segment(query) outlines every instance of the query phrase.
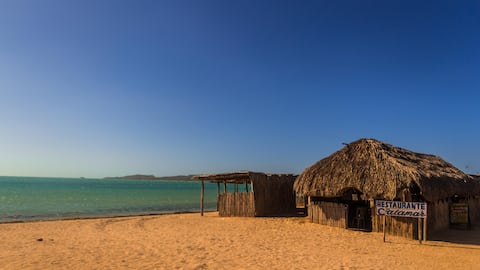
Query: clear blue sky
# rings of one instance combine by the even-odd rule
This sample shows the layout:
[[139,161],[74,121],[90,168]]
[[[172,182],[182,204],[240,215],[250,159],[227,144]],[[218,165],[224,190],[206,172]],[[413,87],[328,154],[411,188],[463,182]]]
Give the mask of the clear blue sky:
[[350,142],[366,136],[415,151],[438,155],[468,173],[480,173],[480,1],[474,1],[222,1],[181,1],[101,1],[1,0],[0,8],[0,175],[98,177],[139,173],[167,175],[245,170],[297,173],[342,147],[342,142]]

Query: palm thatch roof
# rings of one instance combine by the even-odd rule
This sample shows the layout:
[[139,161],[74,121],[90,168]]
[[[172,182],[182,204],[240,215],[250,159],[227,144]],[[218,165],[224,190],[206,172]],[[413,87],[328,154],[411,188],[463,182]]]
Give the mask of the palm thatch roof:
[[463,196],[480,195],[480,182],[455,167],[437,156],[418,153],[397,147],[372,139],[361,139],[347,145],[342,149],[323,159],[303,171],[295,181],[294,188],[297,193],[311,196],[328,197],[340,197],[346,189],[356,189],[362,193],[363,198],[368,199],[382,198],[391,200],[400,198],[402,190],[416,188],[427,201],[433,201],[446,198],[455,195]]

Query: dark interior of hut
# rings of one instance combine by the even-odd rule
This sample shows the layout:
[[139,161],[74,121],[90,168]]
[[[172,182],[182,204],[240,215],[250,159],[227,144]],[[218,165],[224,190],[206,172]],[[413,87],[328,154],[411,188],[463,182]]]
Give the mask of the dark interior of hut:
[[341,199],[348,207],[347,216],[347,227],[350,229],[362,230],[367,231],[372,231],[371,209],[368,201],[362,199],[362,193],[358,190],[354,188],[350,188],[343,191]]
[[[341,220],[342,219],[346,228],[350,229],[366,231],[372,231],[372,220],[371,216],[372,214],[369,201],[364,199],[361,192],[358,190],[351,187],[340,192],[340,197],[311,197],[312,204],[317,205],[322,205],[322,203],[320,202],[333,203],[344,208]],[[324,205],[326,206],[320,206],[326,219],[339,219],[337,207],[333,207]]]

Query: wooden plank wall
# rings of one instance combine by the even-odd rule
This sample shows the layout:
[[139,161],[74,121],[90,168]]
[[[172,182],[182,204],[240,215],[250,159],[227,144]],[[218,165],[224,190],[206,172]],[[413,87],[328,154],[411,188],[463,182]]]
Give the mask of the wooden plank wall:
[[308,215],[310,218],[311,222],[330,226],[343,228],[347,228],[348,221],[347,220],[347,216],[348,208],[343,204],[336,203],[332,202],[316,201],[311,203],[308,207]]
[[480,220],[480,196],[475,196],[477,197],[471,197],[468,199],[469,207],[469,213],[472,224],[474,222],[479,222]]
[[240,193],[225,193],[219,194],[218,198],[219,212],[219,216],[232,216],[251,217],[255,217],[255,208],[254,197],[253,193],[249,192],[242,192]]
[[427,228],[427,233],[431,233],[443,230],[448,229],[450,225],[449,222],[449,204],[452,202],[448,199],[443,199],[445,200],[440,200],[433,203],[428,203],[427,214],[428,215],[427,220],[428,225]]
[[[331,202],[315,201],[310,203],[308,210],[308,215],[310,218],[311,222],[331,226],[343,228],[347,228],[348,224],[348,208],[343,204]],[[386,233],[389,235],[393,235],[413,239],[417,239],[418,235],[418,219],[411,218],[391,217],[386,217]],[[445,216],[446,218],[446,225],[448,228],[448,203],[442,202],[438,202],[435,204],[428,204],[429,217],[428,222],[429,226],[427,232],[431,233],[439,229],[430,227],[436,222],[441,222],[441,227],[445,227]],[[383,217],[375,215],[375,211],[371,211],[372,215],[372,232],[383,232]],[[437,221],[433,219],[436,217]]]
[[[337,227],[346,228],[348,223],[346,216],[348,209],[341,204],[337,203],[320,201],[314,201],[309,204],[308,209],[308,215],[311,222]],[[449,228],[449,204],[451,203],[449,199],[444,199],[432,203],[428,203],[427,233],[430,234]],[[393,235],[413,239],[418,239],[418,219],[412,218],[390,217],[386,217],[386,234]],[[480,197],[471,197],[468,199],[471,222],[476,222],[480,221]],[[372,232],[383,232],[383,217],[376,215],[374,210],[372,210]]]
[[[449,219],[450,211],[450,205],[453,203],[451,199],[443,199],[445,200],[440,200],[434,203],[428,203],[428,228],[427,232],[430,233],[437,232],[443,230],[448,229],[450,225],[450,217]],[[480,221],[480,197],[469,197],[467,199],[469,207],[470,222],[473,223]]]
[[255,209],[256,215],[264,216],[266,213],[265,209],[267,208],[265,198],[267,195],[268,188],[267,185],[267,175],[262,173],[257,173],[259,174],[254,174],[250,175],[250,176],[252,183],[254,198]]
[[295,180],[295,176],[281,175],[273,175],[257,174],[251,176],[253,183],[253,188],[256,212],[256,216],[272,216],[292,214],[296,212],[296,198],[293,189],[293,185]]
[[[391,235],[403,237],[411,239],[418,239],[418,219],[413,218],[409,218],[393,217],[386,217],[386,234]],[[370,205],[372,209],[371,213],[372,225],[372,232],[379,232],[383,233],[383,216],[377,216],[375,212],[375,205],[374,201],[370,201]],[[430,205],[427,206],[430,207]]]
[[[427,214],[427,234],[429,234],[449,228],[449,199],[441,200],[432,203],[428,203]],[[414,218],[386,217],[386,233],[389,235],[393,235],[413,239],[418,239],[418,219]],[[383,217],[375,215],[375,211],[372,211],[372,232],[383,232]]]
[[[308,215],[310,218],[311,222],[336,227],[347,228],[348,224],[348,209],[345,204],[330,202],[316,201],[310,203],[308,209]],[[390,235],[394,235],[413,239],[417,239],[417,229],[418,223],[417,219],[393,217],[386,217],[386,233]],[[375,215],[375,211],[372,211],[372,232],[383,232],[383,218]]]
[[[412,239],[417,239],[417,229],[418,223],[417,219],[411,218],[392,217],[388,216],[390,217],[386,217],[386,234],[390,235],[399,236]],[[374,211],[372,211],[372,232],[383,232],[383,217],[375,215]]]

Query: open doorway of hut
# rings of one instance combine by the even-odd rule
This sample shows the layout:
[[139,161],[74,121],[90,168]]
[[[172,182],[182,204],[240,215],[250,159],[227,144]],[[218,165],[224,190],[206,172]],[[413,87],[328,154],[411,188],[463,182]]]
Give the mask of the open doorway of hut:
[[346,203],[348,208],[347,213],[348,217],[347,220],[347,224],[349,229],[361,230],[366,231],[372,231],[371,209],[368,202],[364,201],[350,201]]
[[368,201],[362,200],[362,193],[358,190],[354,188],[347,188],[342,193],[342,198],[343,202],[347,205],[346,218],[346,222],[347,228],[365,231],[372,231],[372,222],[370,205]]

